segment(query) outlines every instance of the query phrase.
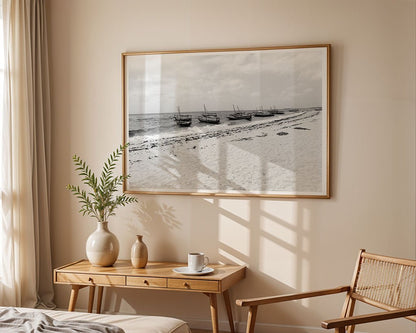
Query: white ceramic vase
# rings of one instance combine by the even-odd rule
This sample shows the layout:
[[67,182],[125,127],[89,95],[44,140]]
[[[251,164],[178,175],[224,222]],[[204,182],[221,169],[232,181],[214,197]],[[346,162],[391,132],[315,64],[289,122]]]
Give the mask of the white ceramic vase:
[[97,222],[97,229],[88,237],[86,245],[86,254],[88,259],[93,266],[110,266],[114,264],[118,257],[119,251],[119,244],[118,240],[114,234],[109,231],[108,226],[108,222]]
[[146,266],[148,259],[148,252],[146,244],[142,241],[143,236],[141,235],[136,235],[137,238],[131,249],[131,262],[133,267],[136,268],[143,268]]

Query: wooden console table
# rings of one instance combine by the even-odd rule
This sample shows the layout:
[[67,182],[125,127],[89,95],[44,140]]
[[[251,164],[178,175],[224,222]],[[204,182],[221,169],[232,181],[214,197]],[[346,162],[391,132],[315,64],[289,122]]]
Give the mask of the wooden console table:
[[92,312],[94,300],[95,287],[98,287],[96,312],[101,313],[101,304],[104,287],[117,288],[133,288],[159,290],[168,290],[203,293],[209,297],[213,332],[218,333],[218,323],[217,294],[222,294],[225,302],[231,332],[234,332],[233,318],[228,289],[245,277],[245,266],[210,264],[209,266],[215,271],[206,275],[184,275],[173,272],[172,268],[187,266],[182,263],[160,262],[149,262],[144,269],[136,269],[131,266],[131,262],[127,260],[120,260],[110,267],[96,267],[91,265],[88,260],[82,260],[54,269],[54,282],[58,284],[68,284],[72,286],[68,311],[73,311],[76,304],[79,289],[89,286],[89,293],[88,312]]

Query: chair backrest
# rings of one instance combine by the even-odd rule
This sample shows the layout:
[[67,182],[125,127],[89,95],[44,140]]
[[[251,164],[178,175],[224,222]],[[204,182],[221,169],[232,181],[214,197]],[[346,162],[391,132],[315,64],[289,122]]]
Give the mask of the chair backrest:
[[[386,310],[393,310],[408,309],[416,306],[416,260],[401,259],[368,253],[361,249],[357,264],[356,271],[353,279],[349,296],[353,301],[357,300]],[[416,321],[416,316],[406,318],[411,320]],[[353,310],[354,304],[352,306],[351,313]],[[351,308],[351,304],[346,306]],[[345,314],[347,316],[353,313]]]

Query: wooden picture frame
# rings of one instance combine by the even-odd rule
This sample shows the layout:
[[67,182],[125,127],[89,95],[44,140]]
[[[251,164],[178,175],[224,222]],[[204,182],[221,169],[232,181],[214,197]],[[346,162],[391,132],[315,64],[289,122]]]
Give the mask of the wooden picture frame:
[[246,48],[122,53],[123,135],[123,141],[131,143],[123,158],[123,171],[131,176],[122,187],[126,193],[222,196],[329,198],[329,122],[330,100],[330,44]]

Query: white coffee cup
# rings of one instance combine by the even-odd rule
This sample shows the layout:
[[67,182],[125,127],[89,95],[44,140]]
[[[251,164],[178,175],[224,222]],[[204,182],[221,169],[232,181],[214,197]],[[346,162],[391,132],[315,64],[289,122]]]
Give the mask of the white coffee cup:
[[193,253],[188,253],[188,270],[194,272],[199,272],[203,270],[209,263],[209,259],[208,257],[203,254],[205,253],[191,252]]

